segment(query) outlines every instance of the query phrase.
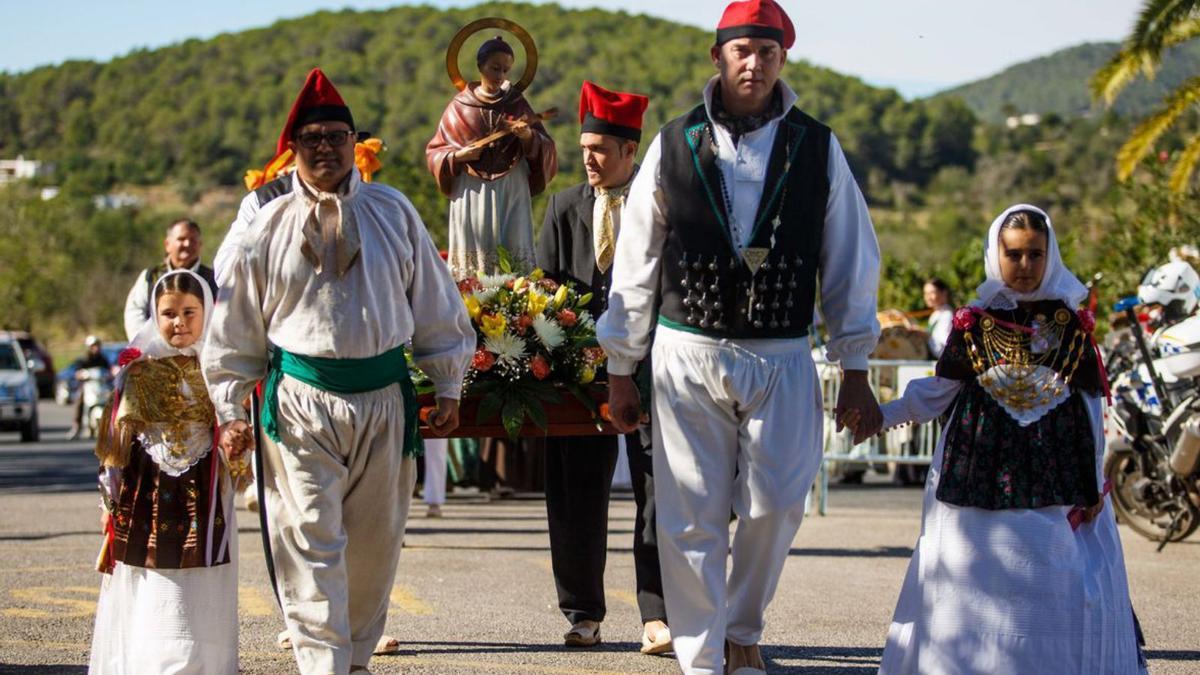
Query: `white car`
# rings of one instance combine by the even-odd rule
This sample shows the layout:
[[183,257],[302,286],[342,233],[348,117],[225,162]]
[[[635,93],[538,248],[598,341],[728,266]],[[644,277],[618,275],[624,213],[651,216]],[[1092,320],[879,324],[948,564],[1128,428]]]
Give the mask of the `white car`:
[[39,434],[37,404],[37,389],[35,375],[29,368],[20,345],[10,338],[0,337],[0,431],[20,430],[22,442],[35,442],[39,440]]

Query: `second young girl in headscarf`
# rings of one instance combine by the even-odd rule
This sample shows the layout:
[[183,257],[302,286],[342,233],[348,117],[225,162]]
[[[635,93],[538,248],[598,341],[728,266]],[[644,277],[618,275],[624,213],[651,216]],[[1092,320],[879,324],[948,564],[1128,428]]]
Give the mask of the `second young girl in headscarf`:
[[1118,531],[1102,485],[1104,375],[1090,334],[1095,321],[1089,312],[1076,310],[1088,292],[1062,263],[1050,219],[1041,209],[1024,204],[1009,208],[992,223],[985,246],[986,281],[978,288],[978,299],[955,313],[952,332],[933,376],[910,383],[901,399],[882,406],[885,427],[946,417],[927,480],[921,532],[898,601],[882,661],[880,673],[1138,673],[1143,671]]

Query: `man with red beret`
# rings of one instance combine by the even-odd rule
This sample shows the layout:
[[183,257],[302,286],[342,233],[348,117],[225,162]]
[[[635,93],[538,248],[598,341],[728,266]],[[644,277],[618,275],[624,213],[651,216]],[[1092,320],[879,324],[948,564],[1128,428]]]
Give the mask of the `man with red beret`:
[[419,450],[415,394],[406,364],[405,345],[411,341],[413,358],[435,383],[438,405],[429,425],[443,436],[457,425],[460,387],[476,340],[457,289],[417,213],[404,194],[378,183],[364,183],[354,163],[355,124],[349,108],[320,69],[313,69],[292,109],[278,143],[297,155],[290,189],[262,204],[231,254],[201,360],[219,421],[222,450],[238,455],[249,432],[242,404],[259,381],[265,379],[262,430],[273,442],[263,444],[263,480],[271,546],[278,573],[277,587],[299,671],[323,675],[365,671],[384,628],[416,471],[413,457]]
[[[804,512],[804,501],[822,460],[822,407],[819,383],[807,340],[818,290],[830,337],[826,357],[843,365],[843,383],[836,411],[838,425],[866,431],[878,423],[880,411],[866,380],[867,359],[880,332],[875,317],[879,254],[867,207],[831,129],[793,107],[798,97],[779,77],[796,34],[784,10],[772,0],[730,2],[718,27],[710,56],[718,72],[705,87],[703,104],[665,125],[648,149],[623,211],[608,309],[598,322],[598,336],[609,356],[610,404],[614,422],[623,431],[638,426],[638,395],[630,375],[653,346],[655,491],[662,576],[676,654],[684,673],[760,673],[766,670],[759,648],[767,609]],[[739,522],[730,546],[729,515],[732,508]]]
[[[671,650],[671,636],[667,627],[657,549],[649,429],[621,437],[601,436],[546,440],[545,487],[553,569],[561,610],[572,625],[564,637],[567,646],[590,647],[600,643],[600,626],[606,611],[603,578],[606,560],[609,495],[621,443],[625,445],[637,509],[633,544],[638,602],[643,628],[641,652],[654,655]],[[624,200],[636,169],[635,160],[641,138],[642,118],[649,101],[645,96],[611,91],[585,80],[580,97],[580,141],[587,180],[551,196],[537,250],[538,264],[549,276],[561,282],[571,281],[583,292],[594,293],[588,311],[594,317],[605,312]]]

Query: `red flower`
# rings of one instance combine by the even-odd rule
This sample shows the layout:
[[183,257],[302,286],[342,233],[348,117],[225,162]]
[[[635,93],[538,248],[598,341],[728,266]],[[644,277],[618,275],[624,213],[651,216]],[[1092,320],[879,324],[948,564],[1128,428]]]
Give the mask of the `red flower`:
[[483,287],[481,282],[476,277],[472,277],[461,280],[457,284],[459,292],[464,295],[475,291],[482,290]]
[[577,322],[577,316],[571,309],[564,309],[557,313],[557,318],[560,324],[564,327],[573,327]]
[[142,356],[142,352],[138,349],[134,347],[128,347],[120,352],[118,356],[118,366],[123,367],[136,360]]
[[602,347],[588,347],[583,349],[583,353],[590,364],[597,364],[603,361],[607,357]]
[[1095,326],[1095,316],[1094,312],[1088,309],[1081,309],[1077,312],[1077,316],[1084,331],[1088,333],[1092,332]]
[[514,332],[523,336],[532,325],[533,319],[525,314],[521,314],[514,322]]
[[968,307],[962,307],[957,310],[953,317],[952,324],[955,329],[962,331],[968,330],[975,324],[976,318],[974,311]]
[[494,366],[497,358],[490,352],[481,349],[475,352],[472,363],[472,367],[479,372],[486,372]]
[[537,282],[538,286],[551,293],[556,292],[559,285],[555,280],[545,277]]
[[550,375],[551,369],[549,364],[542,355],[538,354],[531,359],[530,366],[531,371],[535,378],[539,380],[543,380]]

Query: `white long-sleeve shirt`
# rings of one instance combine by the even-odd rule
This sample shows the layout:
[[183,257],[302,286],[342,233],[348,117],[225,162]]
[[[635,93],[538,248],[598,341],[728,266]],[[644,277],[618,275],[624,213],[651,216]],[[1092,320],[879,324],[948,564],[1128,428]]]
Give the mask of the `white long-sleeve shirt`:
[[[831,338],[825,350],[830,361],[840,361],[844,369],[865,370],[880,331],[875,315],[880,255],[866,203],[852,175],[836,137],[830,136],[828,165],[829,192],[820,257],[819,279],[822,311]],[[608,356],[608,372],[628,376],[649,350],[651,331],[657,318],[655,301],[659,293],[660,268],[669,217],[660,179],[661,137],[656,136],[647,151],[640,171],[632,184],[622,216],[622,231],[617,243],[608,311],[598,320],[597,335]],[[781,80],[784,113],[759,129],[741,136],[736,147],[728,130],[716,123],[712,125],[717,138],[717,163],[728,186],[732,186],[731,235],[734,221],[747,224],[739,229],[746,245],[762,195],[768,161],[781,118],[796,104],[796,94]],[[712,120],[712,95],[719,78],[712,78],[703,93],[708,114]]]
[[248,232],[260,209],[258,195],[252,191],[243,198],[240,204],[237,216],[228,229],[224,239],[219,247],[213,260],[214,275],[219,287],[223,287],[227,285],[232,263],[240,249],[240,243],[243,236]]
[[363,183],[355,170],[346,190],[339,198],[344,227],[356,229],[360,243],[359,259],[339,278],[334,265],[324,265],[319,274],[301,249],[305,241],[303,230],[312,203],[310,193],[297,184],[291,193],[262,206],[230,255],[202,360],[211,396],[221,423],[244,417],[241,403],[268,370],[268,344],[305,356],[350,359],[373,357],[411,341],[415,363],[434,381],[438,397],[459,398],[464,375],[475,347],[475,334],[455,284],[414,207],[398,190],[376,183]]

